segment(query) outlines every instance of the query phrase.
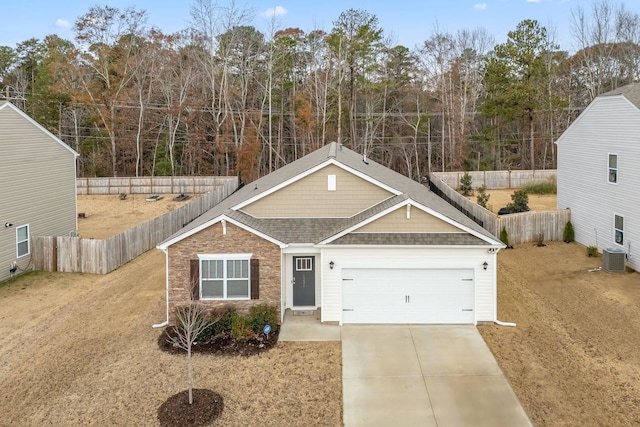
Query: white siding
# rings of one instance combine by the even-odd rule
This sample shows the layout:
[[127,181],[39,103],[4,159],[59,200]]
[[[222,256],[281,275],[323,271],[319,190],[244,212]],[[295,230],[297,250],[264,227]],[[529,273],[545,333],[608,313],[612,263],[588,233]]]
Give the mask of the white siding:
[[[640,111],[622,96],[605,96],[596,99],[558,140],[558,209],[570,208],[576,241],[586,246],[597,246],[601,252],[606,247],[621,247],[614,244],[614,214],[624,215],[625,250],[629,256],[627,264],[636,270],[640,270],[640,222],[637,213],[640,206],[640,141]],[[618,184],[608,183],[608,153],[618,153]]]
[[[0,111],[0,146],[3,154],[0,158],[0,207],[0,281],[9,278],[9,265],[16,261],[21,269],[27,268],[31,257],[27,256],[16,259],[15,227],[29,223],[30,236],[43,236],[66,235],[77,230],[76,208],[75,159],[74,153],[51,135],[6,104]],[[13,227],[3,227],[6,222],[14,223]]]
[[[322,321],[341,321],[342,313],[342,268],[409,268],[470,269],[474,270],[475,278],[475,304],[476,322],[495,320],[496,307],[495,264],[495,255],[488,253],[486,247],[474,248],[352,248],[327,247],[322,249],[321,264],[323,284],[322,301]],[[329,261],[334,261],[335,265],[333,271],[329,267]],[[485,261],[489,264],[486,272],[482,265]]]

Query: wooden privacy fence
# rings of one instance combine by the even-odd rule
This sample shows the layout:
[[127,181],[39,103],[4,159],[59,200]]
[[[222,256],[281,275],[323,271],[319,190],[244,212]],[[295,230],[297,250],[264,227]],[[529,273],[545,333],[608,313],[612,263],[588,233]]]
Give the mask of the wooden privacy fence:
[[32,247],[32,261],[35,270],[48,271],[79,272],[101,274],[106,274],[114,270],[154,247],[187,224],[217,204],[238,188],[238,179],[233,177],[219,182],[224,184],[182,206],[159,217],[152,219],[105,240],[86,239],[75,237],[33,237],[31,241]]
[[439,178],[439,173],[433,173],[430,177],[430,189],[455,207],[495,236],[498,237],[503,227],[507,230],[510,243],[521,243],[539,240],[541,235],[544,240],[559,241],[563,239],[564,228],[570,219],[570,210],[540,211],[528,212],[499,216],[465,197],[449,186]]
[[219,186],[226,186],[229,180],[238,179],[231,177],[124,177],[76,178],[77,195],[104,195],[125,193],[128,194],[202,194],[213,191]]
[[[534,182],[543,182],[551,179],[555,179],[557,174],[557,170],[517,170],[509,171],[470,171],[468,172],[472,179],[472,187],[477,188],[484,185],[487,189],[516,188],[521,188],[524,184]],[[447,185],[454,189],[460,188],[460,179],[464,176],[465,172],[434,172],[431,176],[436,176]]]

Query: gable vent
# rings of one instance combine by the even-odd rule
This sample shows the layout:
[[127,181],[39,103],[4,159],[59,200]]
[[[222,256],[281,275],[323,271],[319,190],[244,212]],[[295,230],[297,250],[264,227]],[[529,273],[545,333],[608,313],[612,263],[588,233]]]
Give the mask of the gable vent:
[[602,267],[605,271],[610,272],[625,272],[625,254],[622,250],[614,248],[607,248],[603,250]]

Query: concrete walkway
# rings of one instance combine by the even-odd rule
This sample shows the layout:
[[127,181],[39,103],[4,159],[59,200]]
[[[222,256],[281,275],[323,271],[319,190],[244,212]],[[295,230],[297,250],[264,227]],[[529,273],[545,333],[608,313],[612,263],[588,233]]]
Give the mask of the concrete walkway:
[[341,341],[341,327],[337,324],[321,324],[320,319],[321,313],[320,309],[313,311],[311,315],[294,315],[293,310],[287,309],[281,327],[278,339],[280,341]]
[[342,346],[344,423],[346,427],[366,426],[477,427],[491,426],[528,427],[532,425],[484,341],[475,326],[391,325],[342,325]]

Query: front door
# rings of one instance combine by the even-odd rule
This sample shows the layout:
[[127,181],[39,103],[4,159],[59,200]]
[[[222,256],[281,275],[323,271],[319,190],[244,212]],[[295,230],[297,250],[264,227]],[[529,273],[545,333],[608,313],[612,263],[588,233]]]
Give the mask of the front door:
[[315,306],[315,257],[311,256],[293,256],[293,306]]

